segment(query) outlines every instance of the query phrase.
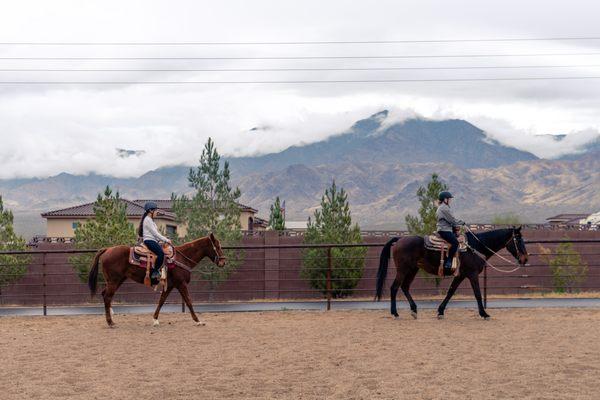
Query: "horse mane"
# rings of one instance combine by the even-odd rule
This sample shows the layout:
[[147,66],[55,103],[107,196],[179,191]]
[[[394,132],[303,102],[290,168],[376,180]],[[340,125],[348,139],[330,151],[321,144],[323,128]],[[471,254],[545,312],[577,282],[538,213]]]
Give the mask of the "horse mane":
[[498,229],[486,231],[479,233],[466,232],[466,235],[469,245],[480,251],[485,254],[489,253],[489,250],[485,248],[482,248],[482,244],[487,247],[493,249],[498,245],[504,245],[507,236],[512,234],[512,229],[508,228],[501,228],[503,229]]
[[[497,239],[509,234],[512,233],[512,229],[508,228],[503,228],[501,229],[497,229],[474,234],[479,240],[483,241],[487,241]],[[470,232],[466,233],[470,235]]]
[[208,237],[209,236],[204,236],[185,243],[179,246],[176,246],[177,250],[180,251],[184,251],[188,249],[196,246],[196,244],[202,241],[205,241]]

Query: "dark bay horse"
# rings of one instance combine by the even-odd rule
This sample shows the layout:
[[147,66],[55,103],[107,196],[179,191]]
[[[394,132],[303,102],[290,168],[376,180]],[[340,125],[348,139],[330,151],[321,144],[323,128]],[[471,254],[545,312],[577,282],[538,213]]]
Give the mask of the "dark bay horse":
[[[486,320],[490,317],[485,310],[483,305],[479,283],[479,275],[483,270],[488,259],[505,247],[513,256],[522,267],[528,262],[528,254],[521,233],[521,228],[512,228],[494,230],[475,234],[470,232],[466,234],[468,244],[471,249],[460,253],[460,264],[459,275],[454,278],[443,301],[438,308],[438,318],[443,318],[445,309],[450,299],[465,278],[469,279],[477,302],[480,316]],[[377,275],[376,297],[377,301],[381,299],[391,251],[397,270],[396,277],[391,287],[391,313],[394,317],[398,317],[396,302],[397,291],[401,288],[410,305],[412,317],[417,318],[417,307],[409,292],[410,286],[420,268],[433,275],[437,275],[440,262],[440,252],[428,250],[424,248],[424,238],[419,236],[406,236],[401,238],[395,237],[387,242],[380,255],[380,264]]]
[[[202,324],[194,312],[187,286],[191,278],[191,270],[205,257],[209,257],[218,267],[223,267],[226,261],[220,243],[211,233],[210,235],[175,247],[175,254],[176,266],[167,273],[167,288],[162,293],[157,307],[154,313],[154,326],[158,325],[158,318],[160,310],[173,288],[177,288],[190,311],[192,318],[198,326]],[[113,327],[111,301],[115,293],[124,281],[128,278],[140,284],[144,284],[145,269],[129,263],[129,257],[130,247],[122,245],[101,249],[95,256],[88,278],[88,286],[92,295],[96,294],[98,278],[98,264],[102,262],[102,270],[106,285],[102,293],[104,301],[106,320],[109,326]]]

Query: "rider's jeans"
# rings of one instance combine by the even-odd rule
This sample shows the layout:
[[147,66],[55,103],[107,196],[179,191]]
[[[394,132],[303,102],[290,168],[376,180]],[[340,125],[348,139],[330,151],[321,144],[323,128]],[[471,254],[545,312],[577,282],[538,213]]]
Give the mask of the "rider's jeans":
[[448,252],[448,256],[447,260],[452,260],[458,249],[459,244],[458,240],[456,236],[453,232],[443,231],[438,231],[439,235],[446,241],[450,243],[451,245]]
[[153,240],[145,240],[144,243],[148,248],[150,250],[157,256],[154,268],[155,271],[159,269],[162,266],[164,258],[164,253],[161,246],[160,247],[159,243]]

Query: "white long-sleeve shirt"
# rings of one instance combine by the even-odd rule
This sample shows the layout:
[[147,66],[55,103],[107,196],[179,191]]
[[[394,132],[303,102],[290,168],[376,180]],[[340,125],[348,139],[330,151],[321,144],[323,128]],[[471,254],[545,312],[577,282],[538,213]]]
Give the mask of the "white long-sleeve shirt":
[[144,220],[143,225],[143,240],[152,240],[158,242],[167,242],[169,239],[162,235],[159,231],[156,224],[150,216],[149,214]]

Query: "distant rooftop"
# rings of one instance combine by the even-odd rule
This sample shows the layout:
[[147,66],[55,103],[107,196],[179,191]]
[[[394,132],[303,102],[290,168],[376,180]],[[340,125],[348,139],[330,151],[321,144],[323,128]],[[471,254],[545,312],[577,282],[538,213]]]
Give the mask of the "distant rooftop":
[[547,218],[548,223],[563,224],[579,224],[584,219],[588,217],[591,213],[582,214],[572,213],[563,213],[565,214],[560,214]]
[[[147,202],[152,201],[157,203],[159,209],[167,211],[172,211],[172,199],[138,199],[133,201],[142,207]],[[239,203],[238,204],[242,212],[243,211],[257,214],[258,210],[246,205]]]
[[[159,209],[163,212],[159,218],[162,217],[166,219],[175,220],[175,215],[172,209],[172,200],[158,199],[140,199],[132,201],[121,198],[120,201],[126,204],[126,215],[129,217],[140,217],[145,213],[144,204],[149,201],[157,203]],[[83,218],[94,217],[94,206],[95,202],[92,202],[47,212],[40,214],[44,218],[71,218],[78,217]],[[242,211],[249,212],[255,214],[259,211],[249,206],[237,203]]]
[[[95,216],[94,209],[95,202],[92,202],[84,204],[47,212],[40,215],[44,218],[71,218],[75,217],[86,218]],[[126,215],[129,217],[141,217],[145,211],[142,205],[140,205],[136,202],[121,198],[120,202],[125,203],[126,207]],[[161,218],[173,220],[176,216],[169,210],[163,210],[163,213],[158,217]]]
[[306,230],[307,228],[307,222],[306,220],[304,221],[285,221],[285,228],[291,230]]

